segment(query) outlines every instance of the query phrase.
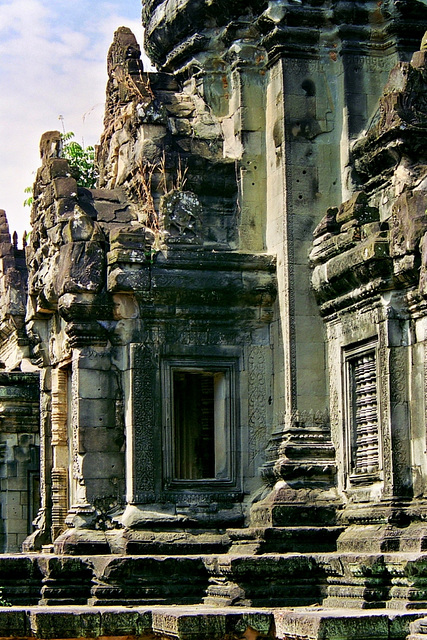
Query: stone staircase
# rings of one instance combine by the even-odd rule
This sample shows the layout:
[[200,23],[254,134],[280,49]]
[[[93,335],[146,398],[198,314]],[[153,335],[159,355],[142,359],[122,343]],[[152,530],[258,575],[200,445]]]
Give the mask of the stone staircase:
[[293,607],[320,606],[332,609],[382,609],[386,611],[427,610],[427,554],[421,553],[290,553],[268,553],[259,555],[236,553],[196,555],[117,555],[57,556],[53,554],[3,555],[0,559],[0,582],[3,600],[14,606],[51,605],[143,606],[164,605],[198,605],[262,607]]
[[[3,602],[11,606],[0,608],[0,638],[79,638],[83,637],[122,638],[177,638],[181,640],[254,640],[258,638],[277,638],[281,640],[351,640],[362,637],[366,640],[421,640],[427,631],[427,555],[420,546],[412,551],[386,551],[364,552],[362,542],[354,541],[353,550],[341,527],[265,528],[227,531],[228,541],[222,552],[198,554],[180,553],[166,554],[160,545],[154,553],[128,555],[115,553],[67,555],[52,553],[1,555],[0,560],[0,581]],[[391,530],[388,539],[394,540]]]

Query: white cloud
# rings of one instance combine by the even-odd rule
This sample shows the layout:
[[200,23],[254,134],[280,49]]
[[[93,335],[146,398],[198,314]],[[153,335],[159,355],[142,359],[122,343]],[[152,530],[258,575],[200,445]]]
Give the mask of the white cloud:
[[115,30],[122,25],[131,27],[138,41],[142,44],[142,27],[140,19],[140,0],[119,0],[113,1],[93,0],[14,0],[0,0],[0,78],[2,89],[0,96],[0,208],[6,209],[11,230],[16,229],[20,236],[28,226],[29,210],[21,205],[25,197],[24,188],[33,182],[33,173],[39,165],[38,143],[43,131],[62,128],[58,116],[63,115],[66,130],[75,132],[77,140],[89,144],[97,143],[102,130],[106,78],[106,55]]

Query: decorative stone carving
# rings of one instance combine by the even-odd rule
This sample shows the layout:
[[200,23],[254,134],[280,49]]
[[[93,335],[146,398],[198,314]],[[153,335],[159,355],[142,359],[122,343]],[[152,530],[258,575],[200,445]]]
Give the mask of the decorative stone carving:
[[54,540],[66,529],[65,520],[68,510],[68,493],[67,489],[68,485],[68,469],[64,468],[53,468],[51,473],[52,481],[52,536]]
[[154,353],[147,345],[132,345],[133,378],[132,390],[133,408],[133,418],[132,422],[133,430],[132,442],[134,489],[132,501],[142,503],[154,501],[156,496],[154,443],[156,424],[155,393],[156,393],[155,380],[156,365]]
[[352,397],[353,424],[354,434],[353,470],[355,474],[372,474],[378,470],[379,464],[378,422],[377,403],[377,384],[375,351],[366,354],[362,354],[351,363],[351,375],[353,387],[351,391]]
[[201,205],[194,193],[174,191],[163,197],[161,206],[164,218],[164,227],[167,234],[165,240],[167,244],[199,244],[202,242],[201,233]]
[[250,349],[249,362],[249,378],[248,382],[249,388],[249,405],[248,409],[249,417],[249,461],[254,463],[260,450],[266,446],[267,430],[267,400],[265,348],[261,347],[253,347]]
[[67,446],[68,442],[68,405],[67,407],[68,393],[67,387],[68,381],[68,374],[66,369],[56,368],[52,372],[52,442],[52,446]]

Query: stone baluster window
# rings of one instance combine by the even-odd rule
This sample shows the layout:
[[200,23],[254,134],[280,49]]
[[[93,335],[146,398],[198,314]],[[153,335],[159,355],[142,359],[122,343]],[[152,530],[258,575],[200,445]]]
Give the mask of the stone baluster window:
[[380,449],[377,382],[377,368],[375,348],[358,350],[346,354],[347,399],[346,424],[350,478],[352,482],[370,482],[377,478],[380,467]]

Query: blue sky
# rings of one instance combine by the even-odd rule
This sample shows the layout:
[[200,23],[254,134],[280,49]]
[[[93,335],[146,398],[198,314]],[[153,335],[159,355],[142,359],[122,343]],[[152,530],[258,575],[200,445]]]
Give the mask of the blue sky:
[[0,208],[6,210],[11,231],[16,229],[20,237],[29,229],[29,209],[22,206],[25,196],[24,189],[34,181],[34,173],[40,164],[38,147],[41,134],[47,130],[62,129],[61,114],[66,131],[74,131],[77,141],[87,145],[97,143],[102,130],[106,79],[106,57],[115,30],[121,25],[131,27],[141,46],[143,34],[140,17],[141,0],[0,0]]

